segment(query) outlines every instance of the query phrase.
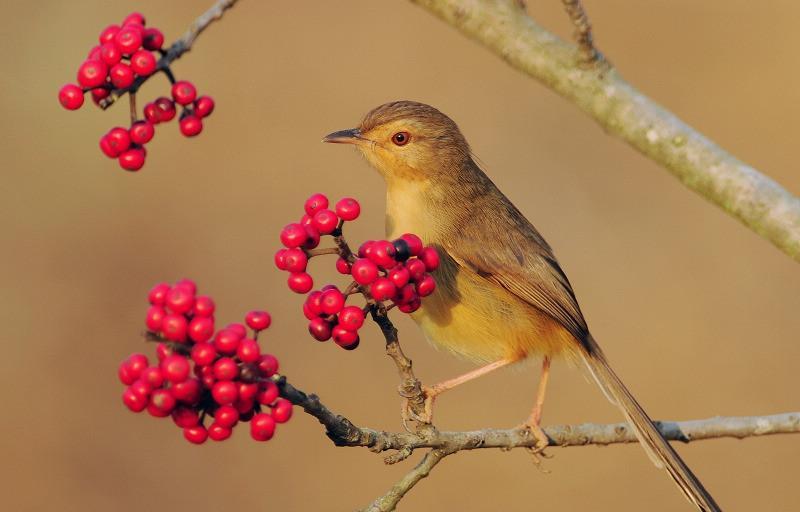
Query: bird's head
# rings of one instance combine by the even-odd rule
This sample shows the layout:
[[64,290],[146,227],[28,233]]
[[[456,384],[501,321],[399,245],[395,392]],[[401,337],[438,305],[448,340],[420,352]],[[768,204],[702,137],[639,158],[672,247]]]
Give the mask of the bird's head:
[[352,144],[356,146],[372,165],[388,180],[426,180],[446,173],[451,174],[456,172],[470,160],[469,146],[455,123],[440,111],[426,104],[409,101],[396,101],[379,106],[368,113],[357,128],[334,132],[324,137],[323,142]]

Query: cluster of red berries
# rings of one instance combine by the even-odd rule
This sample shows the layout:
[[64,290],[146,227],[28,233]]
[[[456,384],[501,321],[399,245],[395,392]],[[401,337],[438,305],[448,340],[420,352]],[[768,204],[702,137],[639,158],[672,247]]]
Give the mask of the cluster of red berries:
[[[75,111],[84,104],[84,93],[90,92],[95,103],[99,105],[112,94],[128,92],[133,95],[141,82],[136,79],[150,76],[158,70],[158,62],[152,51],[162,52],[164,37],[159,29],[145,26],[145,18],[139,13],[132,13],[124,19],[121,25],[110,25],[99,34],[99,44],[91,49],[87,58],[80,67],[77,74],[77,84],[66,84],[59,90],[59,101],[64,108]],[[153,138],[156,124],[169,121],[176,117],[176,104],[183,107],[179,123],[180,132],[185,136],[192,137],[199,134],[203,129],[202,119],[211,114],[214,108],[213,98],[206,96],[198,96],[194,85],[187,81],[174,81],[168,68],[163,69],[172,82],[171,98],[161,97],[144,106],[144,119],[133,121],[130,128],[114,127],[100,139],[100,150],[110,158],[116,158],[123,169],[136,172],[144,165],[146,154],[145,144]],[[132,109],[132,117],[136,117]]]
[[[378,240],[364,242],[359,248],[356,255],[341,253],[335,264],[339,273],[352,276],[353,282],[344,292],[332,284],[309,293],[303,306],[303,313],[309,321],[309,332],[317,340],[326,341],[332,338],[337,345],[350,351],[359,345],[358,331],[363,325],[368,307],[363,308],[345,304],[349,296],[360,293],[374,303],[390,302],[404,313],[412,313],[419,309],[422,299],[435,291],[436,284],[431,272],[437,269],[440,263],[438,252],[431,246],[425,246],[420,238],[413,234],[405,234],[394,241]],[[350,198],[343,199],[336,204],[335,211],[328,209],[329,199],[322,194],[314,194],[305,202],[305,213],[300,222],[287,225],[279,234],[284,247],[275,254],[275,263],[279,269],[289,272],[288,285],[291,290],[303,294],[310,292],[313,287],[313,279],[307,271],[308,259],[314,255],[310,251],[318,246],[322,235],[340,236],[344,222],[358,217],[360,210],[359,202]]]
[[[208,440],[221,441],[230,437],[238,422],[250,422],[250,436],[257,441],[266,441],[272,438],[277,424],[287,422],[292,414],[292,403],[280,397],[277,385],[271,378],[278,372],[278,361],[273,355],[263,354],[257,341],[258,333],[268,328],[271,322],[270,315],[264,311],[250,311],[244,321],[254,332],[250,338],[244,324],[234,323],[215,331],[215,303],[209,296],[197,296],[195,283],[190,280],[182,280],[172,286],[160,282],[148,294],[150,304],[145,321],[150,337],[163,340],[156,346],[157,363],[151,366],[145,354],[133,354],[123,361],[119,368],[119,379],[127,386],[122,397],[124,403],[132,412],[146,411],[154,417],[171,417],[189,442],[200,444]],[[209,426],[205,425],[207,416],[214,417]]]

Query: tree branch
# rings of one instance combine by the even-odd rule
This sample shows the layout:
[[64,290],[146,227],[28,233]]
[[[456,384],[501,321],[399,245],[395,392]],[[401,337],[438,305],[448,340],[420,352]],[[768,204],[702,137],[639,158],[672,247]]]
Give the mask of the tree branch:
[[411,0],[494,52],[514,68],[536,79],[576,105],[609,132],[616,135],[653,160],[666,168],[687,186],[722,208],[796,260],[800,261],[800,200],[771,179],[733,156],[626,82],[614,69],[581,66],[581,50],[573,44],[563,41],[534,22],[519,6],[516,0]]
[[603,55],[598,51],[594,45],[591,25],[587,14],[580,0],[562,0],[566,11],[575,26],[575,32],[574,36],[585,63],[592,64],[604,61]]
[[430,472],[443,458],[452,453],[442,449],[433,449],[428,452],[413,470],[408,473],[384,495],[376,500],[363,510],[363,512],[387,512],[395,510],[396,506],[409,490],[422,479],[428,476]]

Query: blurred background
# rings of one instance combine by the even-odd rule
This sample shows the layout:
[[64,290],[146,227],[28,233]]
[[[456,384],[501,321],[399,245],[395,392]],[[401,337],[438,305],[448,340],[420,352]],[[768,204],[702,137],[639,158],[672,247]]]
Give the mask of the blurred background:
[[[599,128],[574,107],[408,1],[242,2],[199,38],[193,50],[173,66],[176,74],[214,97],[218,107],[196,139],[181,138],[175,123],[158,127],[144,170],[129,174],[99,152],[97,141],[110,127],[128,123],[127,101],[103,113],[88,105],[76,112],[65,112],[57,102],[58,87],[71,80],[101,29],[137,9],[172,42],[210,1],[4,2],[0,144],[3,173],[0,222],[3,239],[0,308],[4,333],[0,483],[5,510],[354,510],[385,492],[420,456],[390,468],[366,449],[333,448],[314,419],[300,413],[268,443],[256,444],[242,428],[226,443],[190,446],[170,421],[132,414],[121,404],[116,365],[131,352],[147,350],[141,339],[148,288],[158,281],[190,277],[218,301],[218,323],[239,321],[248,309],[267,308],[275,318],[265,342],[295,386],[319,393],[327,405],[363,426],[400,429],[396,374],[372,325],[355,353],[310,340],[300,311],[301,297],[289,292],[272,262],[280,227],[300,216],[304,199],[313,192],[358,197],[365,213],[346,233],[354,242],[383,235],[384,183],[351,148],[320,144],[323,134],[354,126],[367,110],[390,99],[413,99],[434,104],[457,121],[493,179],[549,239],[572,281],[593,331],[624,379],[654,418],[673,420],[798,411],[800,271],[797,263],[683,186],[669,174]],[[755,5],[745,0],[688,1],[586,0],[599,47],[628,80],[726,148],[798,194],[800,183],[795,154],[800,113],[798,3],[778,0]],[[553,449],[542,474],[523,450],[461,453],[446,460],[400,504],[403,511],[691,510],[667,476],[653,468],[638,446]],[[800,509],[800,437],[704,441],[677,448],[727,511]],[[437,424],[446,430],[518,425],[532,405],[538,372],[533,366],[500,372],[445,395],[438,403]],[[558,363],[545,411],[544,423],[617,422],[622,418],[581,373]],[[424,381],[432,383],[473,367],[429,346],[408,318],[398,319],[403,344]],[[567,38],[572,30],[558,0],[528,0],[532,17]],[[169,91],[159,77],[142,88],[139,105]],[[314,262],[318,283],[338,279],[328,266]]]

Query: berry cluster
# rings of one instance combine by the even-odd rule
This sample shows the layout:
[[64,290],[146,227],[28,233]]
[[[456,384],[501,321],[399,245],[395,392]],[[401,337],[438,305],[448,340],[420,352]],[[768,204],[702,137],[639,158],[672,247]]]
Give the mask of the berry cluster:
[[[435,291],[436,284],[431,272],[438,268],[440,261],[436,248],[424,246],[422,240],[414,234],[405,234],[395,240],[374,240],[363,243],[354,256],[342,238],[343,222],[356,219],[361,211],[357,200],[349,198],[342,199],[335,206],[335,211],[328,209],[329,200],[324,194],[314,194],[305,202],[305,213],[299,223],[288,224],[281,232],[280,239],[285,247],[275,254],[275,264],[279,269],[289,272],[288,285],[291,290],[301,294],[309,293],[303,306],[303,313],[309,321],[309,333],[317,340],[326,341],[332,338],[336,344],[348,350],[356,349],[360,339],[358,333],[370,308],[380,306],[388,309],[395,306],[404,313],[412,313],[419,309],[422,299]],[[307,271],[308,260],[315,255],[337,253],[336,267],[340,274],[352,276],[353,282],[343,291],[333,284],[312,292],[313,279]],[[323,235],[334,236],[338,247],[334,250],[314,251]],[[348,297],[361,293],[368,301],[364,308],[346,304]]]
[[[160,67],[153,51],[163,52],[164,36],[159,29],[145,26],[145,18],[139,13],[132,13],[124,19],[121,25],[110,25],[99,34],[99,44],[91,49],[87,58],[78,69],[77,84],[66,84],[59,90],[59,100],[62,106],[69,110],[75,110],[83,106],[85,93],[89,91],[96,105],[105,106],[113,94],[120,95],[127,92],[131,98],[131,125],[128,129],[121,127],[114,127],[100,139],[100,150],[109,157],[117,159],[122,168],[129,171],[137,171],[144,165],[146,154],[145,144],[153,138],[156,124],[169,121],[177,116],[176,104],[182,106],[179,125],[180,132],[187,137],[198,135],[203,129],[202,119],[211,114],[214,108],[213,98],[206,96],[198,96],[194,85],[187,81],[175,81],[169,66]],[[138,118],[133,97],[145,79],[159,70],[164,72],[172,83],[171,98],[161,97],[145,105],[142,119]]]
[[[200,444],[210,438],[215,441],[227,440],[238,422],[250,422],[250,436],[257,441],[266,441],[272,438],[277,424],[287,422],[292,414],[292,404],[279,396],[279,389],[272,378],[278,372],[278,361],[273,355],[262,354],[257,338],[259,332],[268,328],[271,322],[270,315],[264,311],[250,311],[244,321],[254,331],[251,339],[244,324],[234,323],[215,331],[215,303],[209,296],[197,296],[195,283],[190,280],[182,280],[172,286],[160,282],[148,294],[150,305],[145,320],[149,338],[160,341],[156,349],[158,363],[151,365],[145,354],[133,354],[123,361],[119,368],[119,379],[127,386],[122,397],[124,404],[134,412],[145,411],[156,418],[170,416],[189,442]],[[209,425],[204,424],[209,416],[214,418]]]

